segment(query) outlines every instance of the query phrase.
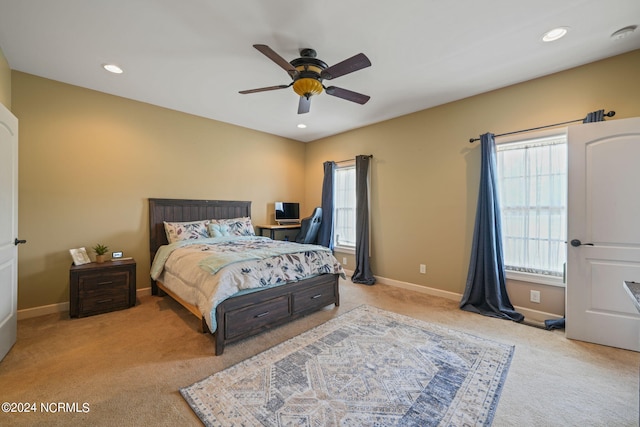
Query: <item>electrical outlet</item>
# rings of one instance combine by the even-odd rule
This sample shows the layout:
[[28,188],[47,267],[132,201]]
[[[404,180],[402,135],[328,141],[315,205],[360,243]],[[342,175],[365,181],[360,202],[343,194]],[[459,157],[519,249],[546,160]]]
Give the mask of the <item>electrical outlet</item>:
[[532,290],[530,290],[530,301],[534,303],[539,303],[541,302],[541,298],[540,291]]
[[422,274],[426,274],[426,265],[424,264],[420,264],[419,269],[420,273]]
[[347,265],[347,257],[343,257],[342,262],[343,265]]

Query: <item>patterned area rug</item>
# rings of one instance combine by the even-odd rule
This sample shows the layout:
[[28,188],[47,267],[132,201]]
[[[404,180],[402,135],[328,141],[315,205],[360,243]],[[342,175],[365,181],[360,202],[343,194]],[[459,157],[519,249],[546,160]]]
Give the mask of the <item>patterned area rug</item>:
[[513,354],[514,347],[375,308],[363,305],[253,357],[181,390],[182,395],[206,426],[451,426],[490,425],[492,421]]

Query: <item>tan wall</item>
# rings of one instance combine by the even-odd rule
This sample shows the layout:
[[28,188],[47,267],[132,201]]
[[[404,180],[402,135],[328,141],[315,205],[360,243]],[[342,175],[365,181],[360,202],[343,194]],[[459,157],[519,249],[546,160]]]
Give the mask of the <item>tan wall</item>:
[[[603,108],[616,111],[615,119],[640,116],[640,50],[538,79],[444,105],[307,144],[306,159],[306,204],[310,206],[321,203],[322,163],[327,160],[345,160],[359,154],[372,154],[372,193],[371,197],[372,265],[375,274],[382,277],[461,294],[465,287],[476,209],[480,163],[479,143],[470,144],[468,139],[489,131],[497,134],[581,118],[589,112]],[[514,305],[562,315],[564,306],[564,290],[559,288],[515,282],[509,282],[508,286]],[[529,303],[528,288],[541,290],[541,304]],[[418,273],[421,262],[427,265],[426,275]]]
[[103,243],[136,259],[138,288],[149,287],[148,220],[147,197],[243,200],[251,201],[254,224],[272,220],[273,202],[280,199],[304,200],[304,144],[298,142],[53,81],[14,71],[12,75],[13,113],[19,118],[19,236],[29,242],[19,247],[19,309],[68,301],[68,272],[71,261],[68,249]]
[[[30,242],[19,247],[19,309],[68,301],[69,248],[104,243],[138,259],[138,288],[148,286],[148,240],[146,198],[155,197],[253,200],[254,224],[271,220],[272,202],[279,199],[304,200],[302,208],[304,214],[320,203],[323,161],[348,159],[357,154],[372,154],[372,265],[377,276],[456,293],[464,292],[476,204],[479,169],[478,143],[468,144],[468,139],[486,131],[498,133],[583,117],[587,112],[602,108],[616,110],[616,119],[640,115],[640,85],[636,77],[640,72],[640,50],[624,55],[306,144],[16,72],[7,77],[0,70],[0,103],[13,96],[12,111],[20,119],[19,234]],[[514,304],[559,315],[564,303],[562,289],[511,281],[508,285]],[[528,288],[541,290],[542,304],[528,303]],[[419,263],[427,264],[426,275],[418,274]],[[353,257],[349,255],[347,267],[353,268]]]
[[0,103],[4,105],[7,109],[11,110],[11,71],[8,63],[0,47]]

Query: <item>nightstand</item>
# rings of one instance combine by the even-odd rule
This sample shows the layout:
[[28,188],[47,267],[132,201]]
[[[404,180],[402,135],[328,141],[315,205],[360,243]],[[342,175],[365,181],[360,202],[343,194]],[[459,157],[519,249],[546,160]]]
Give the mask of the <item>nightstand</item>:
[[70,268],[70,308],[69,313],[70,317],[83,317],[133,307],[136,301],[136,262],[132,259],[120,261],[106,261],[102,263],[91,263],[77,266],[73,265]]

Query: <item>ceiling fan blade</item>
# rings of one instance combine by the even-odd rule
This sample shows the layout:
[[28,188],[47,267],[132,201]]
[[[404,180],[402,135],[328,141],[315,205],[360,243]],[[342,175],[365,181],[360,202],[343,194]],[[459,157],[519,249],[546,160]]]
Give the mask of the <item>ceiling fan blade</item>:
[[240,94],[247,94],[261,92],[287,88],[292,85],[291,84],[287,85],[281,85],[266,87],[247,90],[239,91]]
[[370,96],[362,94],[334,86],[330,86],[325,89],[325,92],[329,95],[335,96],[340,98],[354,102],[360,104],[365,104],[370,98]]
[[293,78],[299,72],[292,65],[269,47],[269,46],[261,44],[256,44],[252,46],[255,48],[266,56],[282,68]]
[[299,102],[298,110],[298,114],[304,114],[309,112],[310,110],[310,105],[311,97],[308,98],[304,96],[301,96]]
[[321,72],[321,77],[328,80],[342,76],[359,70],[371,66],[371,62],[364,53],[360,53],[341,62],[327,68]]

